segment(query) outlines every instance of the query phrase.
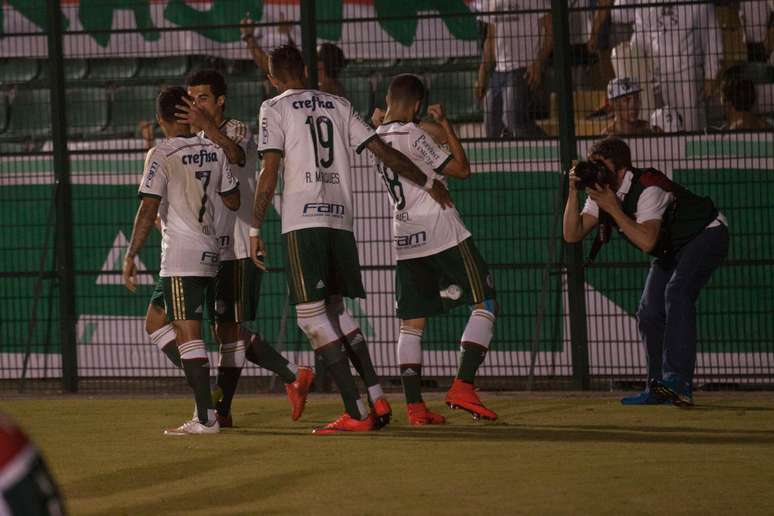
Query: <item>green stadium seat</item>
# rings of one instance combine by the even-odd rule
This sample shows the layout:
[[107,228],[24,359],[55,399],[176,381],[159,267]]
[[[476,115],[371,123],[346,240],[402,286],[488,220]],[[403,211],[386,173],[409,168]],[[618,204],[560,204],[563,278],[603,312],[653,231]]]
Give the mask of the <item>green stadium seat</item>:
[[349,60],[342,73],[346,75],[369,75],[374,72],[389,73],[389,70],[395,67],[398,63],[398,59],[359,59],[357,60]]
[[80,88],[78,89],[67,89],[66,94],[66,111],[68,133],[79,135],[92,135],[103,131],[108,124],[108,93],[104,88]]
[[[74,80],[83,79],[86,75],[88,71],[88,62],[84,59],[65,59],[65,80]],[[47,61],[43,61],[41,65],[41,72],[38,78],[41,79],[48,79],[49,75],[49,64]]]
[[9,112],[8,99],[6,94],[0,94],[0,133],[4,133],[7,128],[8,124],[8,116]]
[[265,98],[265,94],[262,82],[254,81],[242,81],[240,82],[229,82],[226,103],[226,116],[237,119],[247,124],[253,130],[257,125],[258,112],[262,103]]
[[189,60],[187,56],[168,56],[170,57],[148,58],[140,59],[139,66],[138,77],[148,78],[171,77],[180,78],[186,75],[189,70]]
[[481,107],[474,98],[474,87],[477,76],[476,71],[456,71],[458,72],[435,73],[428,74],[426,84],[429,89],[429,104],[441,103],[444,105],[448,118],[455,122],[472,122],[482,120],[483,114]]
[[155,100],[159,91],[159,86],[138,86],[134,87],[120,87],[113,94],[110,112],[110,131],[127,136],[136,136],[138,129],[138,123],[142,120],[153,121],[155,116]]
[[90,79],[111,80],[128,79],[136,76],[139,68],[139,63],[137,59],[133,58],[108,58],[106,59],[93,59],[89,61],[89,71],[88,76]]
[[372,93],[370,81],[368,77],[342,77],[341,82],[345,89],[347,98],[350,100],[355,110],[365,119],[370,117],[372,110]]
[[3,83],[21,83],[30,81],[36,78],[41,70],[38,59],[16,58],[0,59],[0,81]]
[[46,89],[34,89],[30,90],[19,88],[10,105],[10,114],[8,127],[6,132],[9,136],[31,138],[47,136],[51,134],[50,113],[51,109],[50,90]]

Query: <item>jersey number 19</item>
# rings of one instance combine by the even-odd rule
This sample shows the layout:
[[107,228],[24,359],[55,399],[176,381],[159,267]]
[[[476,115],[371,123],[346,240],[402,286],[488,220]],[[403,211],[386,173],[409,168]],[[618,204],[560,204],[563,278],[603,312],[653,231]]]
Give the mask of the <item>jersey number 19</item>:
[[[333,125],[330,119],[325,116],[320,116],[315,119],[311,116],[307,116],[305,123],[308,125],[313,145],[316,165],[321,168],[329,168],[332,164],[334,160],[334,150]],[[327,159],[321,157],[318,148],[318,143],[320,148],[327,151]]]

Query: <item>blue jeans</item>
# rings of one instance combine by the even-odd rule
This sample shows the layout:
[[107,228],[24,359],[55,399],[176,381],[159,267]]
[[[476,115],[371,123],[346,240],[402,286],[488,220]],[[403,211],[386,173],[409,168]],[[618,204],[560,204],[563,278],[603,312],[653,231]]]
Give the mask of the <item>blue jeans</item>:
[[514,70],[505,72],[493,72],[485,99],[485,123],[486,135],[489,139],[502,137],[504,129],[508,129],[513,137],[537,137],[546,135],[533,121],[529,111],[530,100],[532,95],[526,80],[526,68],[519,68]]
[[653,259],[637,312],[638,329],[646,351],[649,380],[676,377],[681,381],[690,384],[693,378],[696,361],[697,345],[696,302],[700,292],[728,253],[729,235],[727,226],[721,225],[703,231],[671,257]]

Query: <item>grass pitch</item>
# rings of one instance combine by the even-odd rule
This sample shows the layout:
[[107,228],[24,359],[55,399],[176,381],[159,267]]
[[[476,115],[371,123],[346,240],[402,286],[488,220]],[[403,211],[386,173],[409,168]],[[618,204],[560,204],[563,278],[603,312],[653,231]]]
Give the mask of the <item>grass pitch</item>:
[[238,396],[234,404],[235,427],[215,436],[165,437],[161,429],[181,424],[191,413],[192,403],[188,398],[136,399],[95,399],[72,397],[43,400],[8,400],[0,402],[0,409],[9,413],[26,429],[46,455],[73,515],[200,515],[465,514],[774,514],[774,394],[697,395],[698,406],[688,410],[671,407],[621,407],[613,396],[482,394],[482,398],[501,416],[498,422],[475,422],[464,412],[449,412],[438,397],[429,396],[428,404],[449,417],[444,427],[408,427],[400,395],[391,396],[395,417],[389,428],[372,434],[317,437],[309,434],[312,427],[333,419],[342,410],[336,397],[313,395],[300,422],[290,422],[287,400],[279,396]]

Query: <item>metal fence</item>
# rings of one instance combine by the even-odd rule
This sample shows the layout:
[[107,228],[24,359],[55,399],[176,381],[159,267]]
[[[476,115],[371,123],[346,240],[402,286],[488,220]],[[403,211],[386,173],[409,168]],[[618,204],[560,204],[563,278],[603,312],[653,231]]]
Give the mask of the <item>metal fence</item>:
[[[121,284],[120,269],[137,205],[136,194],[146,149],[162,136],[153,123],[155,96],[162,84],[181,84],[189,71],[215,67],[228,78],[227,115],[255,126],[260,103],[274,93],[259,65],[262,52],[289,40],[303,47],[313,83],[318,71],[315,43],[334,42],[348,58],[345,68],[325,69],[365,118],[383,104],[389,79],[399,73],[417,73],[429,88],[429,103],[443,102],[463,141],[475,175],[468,181],[449,185],[456,204],[493,272],[502,309],[493,346],[481,371],[483,385],[502,388],[601,387],[641,379],[645,370],[634,315],[648,264],[645,256],[616,238],[592,265],[583,265],[590,244],[569,246],[561,241],[561,214],[566,193],[563,171],[603,132],[626,136],[637,166],[654,166],[696,192],[711,196],[729,220],[733,239],[730,257],[703,292],[699,305],[699,383],[770,384],[774,378],[774,189],[774,138],[766,117],[774,112],[771,13],[766,1],[722,2],[523,1],[504,9],[501,2],[394,2],[218,0],[200,3],[130,0],[111,4],[7,1],[3,6],[0,40],[0,193],[3,209],[0,286],[0,390],[117,391],[172,388],[179,374],[149,342],[144,330],[144,314],[159,266],[159,234],[153,235],[140,256],[140,292],[131,295]],[[347,304],[363,328],[381,375],[398,376],[390,208],[382,183],[365,157],[354,157],[356,232],[368,298]],[[288,305],[279,244],[279,219],[273,212],[265,225],[271,268],[262,285],[260,315],[254,326],[287,355],[304,365],[314,359]],[[431,321],[423,340],[426,377],[448,378],[456,370],[458,341],[468,314],[462,309]],[[244,374],[265,379],[268,373],[251,367]],[[243,41],[242,34],[252,35],[256,51]]]

